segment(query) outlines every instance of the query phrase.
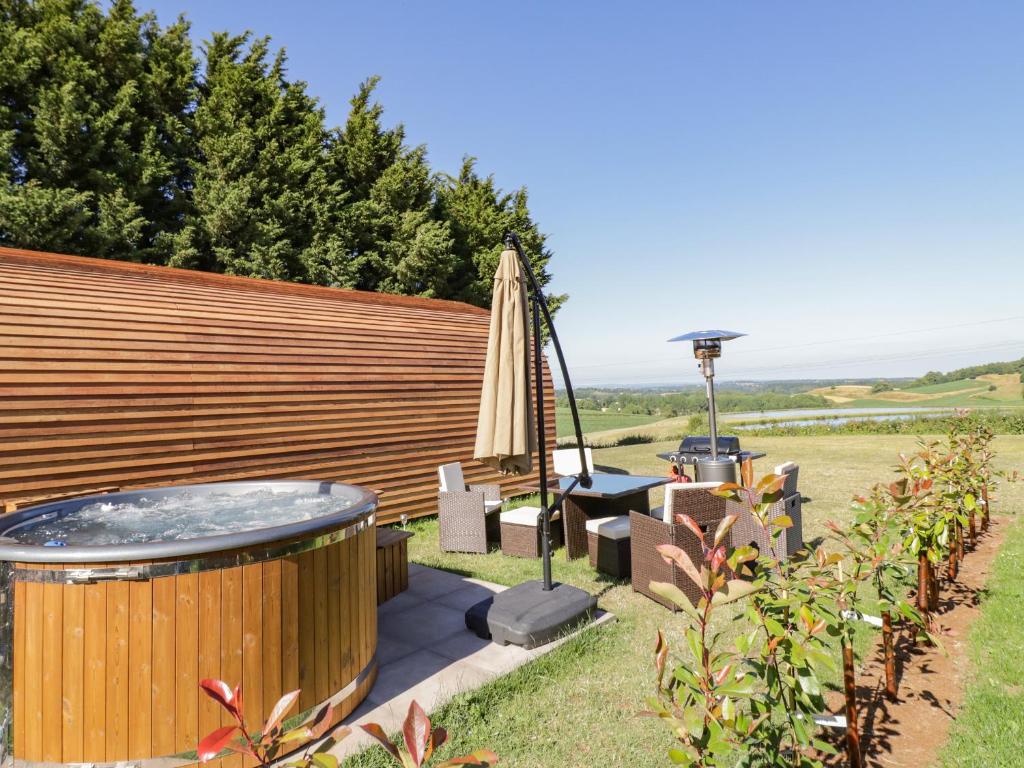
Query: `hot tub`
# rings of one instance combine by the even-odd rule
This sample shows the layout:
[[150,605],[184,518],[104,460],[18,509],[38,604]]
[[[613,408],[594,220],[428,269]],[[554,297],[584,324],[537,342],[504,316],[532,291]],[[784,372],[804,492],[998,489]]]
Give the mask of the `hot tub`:
[[[15,759],[31,762],[108,763],[171,757],[170,764],[194,762],[197,740],[227,721],[219,708],[199,691],[199,680],[211,677],[242,685],[245,716],[251,726],[262,723],[279,695],[301,687],[299,710],[305,712],[330,699],[340,720],[363,700],[376,678],[375,494],[355,486],[307,481],[264,481],[181,486],[87,497],[29,508],[0,518],[0,650],[0,704],[8,718]],[[229,757],[224,764],[241,766],[240,758]]]

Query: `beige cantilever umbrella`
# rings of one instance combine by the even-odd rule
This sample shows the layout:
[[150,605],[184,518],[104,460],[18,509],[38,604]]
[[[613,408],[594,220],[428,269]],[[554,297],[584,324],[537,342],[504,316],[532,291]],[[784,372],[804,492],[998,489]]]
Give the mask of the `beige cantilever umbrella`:
[[474,457],[478,460],[504,473],[525,474],[532,469],[532,455],[537,446],[531,397],[529,313],[527,303],[527,291],[516,251],[507,248],[503,252],[495,275],[487,352]]

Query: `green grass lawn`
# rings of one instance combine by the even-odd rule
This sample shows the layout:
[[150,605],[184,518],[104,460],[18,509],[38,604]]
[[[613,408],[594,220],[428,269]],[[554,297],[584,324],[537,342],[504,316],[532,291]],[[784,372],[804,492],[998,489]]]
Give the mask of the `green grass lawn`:
[[[583,410],[579,412],[582,431],[587,433],[626,428],[648,424],[660,420],[661,416],[640,414],[631,414],[612,412],[605,412],[594,410]],[[574,432],[570,411],[566,408],[557,408],[556,413],[556,429],[558,438],[572,436]]]
[[[671,736],[658,722],[638,715],[653,687],[652,653],[657,628],[664,628],[678,648],[683,619],[632,591],[630,585],[598,574],[589,567],[586,557],[569,563],[560,549],[552,562],[555,578],[598,594],[601,607],[617,615],[617,623],[584,634],[532,664],[477,691],[460,695],[431,717],[450,731],[452,745],[443,752],[447,756],[481,747],[494,749],[509,768],[667,765]],[[800,487],[807,500],[803,506],[805,539],[810,542],[825,534],[824,521],[847,519],[850,496],[889,476],[898,452],[914,450],[914,440],[904,436],[744,437],[744,447],[768,452],[768,458],[757,462],[759,472],[769,471],[774,464],[790,458],[800,464]],[[436,518],[411,522],[410,557],[413,561],[508,585],[540,576],[540,561],[506,558],[497,552],[486,555],[466,555],[439,552]],[[626,470],[634,474],[663,474],[667,466],[654,455],[676,446],[671,442],[595,450],[595,465]],[[1000,466],[1024,467],[1024,436],[1001,436],[995,441]],[[996,508],[1003,512],[1019,508],[1024,500],[1024,484],[1005,487]],[[386,766],[385,754],[379,748],[347,760],[345,766]],[[735,635],[742,623],[725,621],[720,628],[727,637]],[[868,647],[871,637],[861,637],[860,649]],[[653,493],[651,503],[660,503],[659,493]]]
[[977,766],[1024,766],[1021,748],[1024,742],[1024,631],[1021,627],[1020,611],[1024,601],[1024,581],[1021,577],[1020,565],[1024,556],[1024,520],[1018,519],[1010,529],[988,582],[980,618],[972,629],[969,640],[970,656],[974,669],[963,705],[954,723],[941,765],[945,768],[965,768]]

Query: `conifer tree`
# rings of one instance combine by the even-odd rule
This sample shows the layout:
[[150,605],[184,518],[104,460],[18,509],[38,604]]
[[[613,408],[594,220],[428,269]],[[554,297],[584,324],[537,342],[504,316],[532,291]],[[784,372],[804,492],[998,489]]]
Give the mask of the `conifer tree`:
[[0,145],[5,161],[0,168],[0,242],[96,256],[161,262],[166,259],[170,235],[179,228],[187,203],[189,141],[188,126],[195,67],[187,24],[182,20],[161,30],[152,14],[139,15],[130,0],[114,0],[106,15],[96,3],[85,0],[0,0]]
[[[503,247],[503,238],[508,231],[516,231],[538,281],[543,287],[551,280],[547,267],[552,255],[546,246],[546,239],[530,216],[526,187],[507,194],[496,187],[493,176],[481,177],[475,169],[476,158],[466,157],[458,176],[441,176],[436,197],[436,217],[450,224],[456,266],[448,297],[480,306],[490,306],[493,278]],[[566,295],[547,296],[553,312],[567,299]]]
[[382,106],[374,100],[375,77],[359,86],[344,127],[327,130],[323,111],[304,83],[287,79],[285,52],[271,53],[269,39],[218,33],[206,45],[202,74],[184,18],[162,29],[153,14],[140,14],[129,0],[0,0],[0,245],[156,263],[242,275],[460,300],[487,307],[503,235],[516,229],[542,283],[547,284],[550,253],[528,210],[526,188],[504,194],[467,159],[457,177],[433,173],[424,146],[407,147],[403,125],[384,127]]
[[322,111],[301,82],[289,82],[285,77],[285,53],[281,51],[269,59],[269,38],[252,39],[248,33],[236,36],[218,32],[205,47],[206,66],[194,118],[197,153],[194,162],[193,212],[176,241],[172,265],[246,276],[306,281],[306,251],[313,243],[317,201],[327,192],[322,164],[325,137]]
[[403,126],[387,129],[382,126],[382,107],[372,99],[377,77],[364,82],[353,99],[345,126],[332,132],[327,153],[329,182],[338,207],[329,218],[332,247],[318,252],[309,272],[317,282],[377,291],[433,297],[447,297],[453,262],[447,223],[432,216],[435,182],[431,175],[424,147],[406,148]]

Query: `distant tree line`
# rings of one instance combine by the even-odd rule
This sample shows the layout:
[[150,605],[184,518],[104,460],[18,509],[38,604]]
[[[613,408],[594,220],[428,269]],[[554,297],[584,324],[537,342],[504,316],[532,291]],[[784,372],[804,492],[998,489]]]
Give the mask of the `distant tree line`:
[[129,0],[0,0],[0,245],[150,263],[232,274],[489,304],[493,276],[506,230],[517,230],[541,282],[548,283],[550,251],[529,213],[526,188],[504,193],[467,158],[454,176],[431,170],[425,146],[408,147],[402,125],[384,127],[372,77],[358,88],[344,126],[326,126],[323,108],[302,82],[288,78],[284,51],[272,51],[269,38],[217,33],[197,51],[184,17],[162,28],[152,13],[140,14]]
[[983,375],[994,374],[1019,374],[1024,383],[1024,357],[1018,360],[1003,362],[998,362],[961,368],[945,373],[930,371],[923,376],[906,385],[906,388],[945,383],[976,378]]
[[[647,391],[609,391],[583,388],[576,391],[577,404],[580,409],[593,410],[607,409],[618,413],[656,415],[665,418],[707,412],[706,394],[702,388],[672,393],[654,393]],[[833,405],[823,396],[808,393],[790,394],[784,392],[760,391],[755,393],[723,389],[716,391],[716,408],[722,412],[764,411],[797,408],[823,408]],[[556,396],[556,406],[567,407],[567,398],[562,392]]]

